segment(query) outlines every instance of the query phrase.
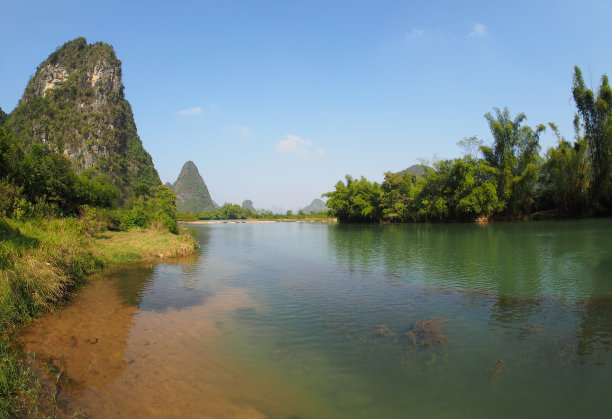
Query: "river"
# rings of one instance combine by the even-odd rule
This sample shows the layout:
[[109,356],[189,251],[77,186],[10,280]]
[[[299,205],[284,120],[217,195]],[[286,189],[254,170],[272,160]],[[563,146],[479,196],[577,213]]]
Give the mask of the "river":
[[339,418],[607,417],[612,408],[612,219],[488,224],[345,225],[296,223],[195,225],[200,255],[161,263],[123,267],[93,278],[68,305],[27,327],[19,337],[25,350],[36,354],[33,366],[47,385],[56,386],[57,413],[68,415],[82,410],[92,417],[214,417]]

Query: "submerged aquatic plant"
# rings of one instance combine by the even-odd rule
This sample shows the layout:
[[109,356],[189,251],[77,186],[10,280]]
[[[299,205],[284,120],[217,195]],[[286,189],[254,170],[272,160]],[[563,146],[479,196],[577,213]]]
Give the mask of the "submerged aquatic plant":
[[489,380],[491,381],[498,377],[504,367],[505,363],[504,359],[499,359],[490,364],[489,369]]
[[387,324],[378,324],[375,332],[377,335],[386,336],[392,336],[396,334],[385,325]]
[[541,333],[544,329],[544,325],[542,324],[534,324],[532,325],[527,325],[522,328],[521,334],[521,338],[526,338],[536,334]]
[[413,328],[404,335],[410,339],[413,345],[409,346],[409,350],[415,350],[422,346],[426,346],[431,347],[435,344],[445,345],[450,338],[442,333],[445,321],[439,318],[429,318],[431,319],[418,320],[414,323]]

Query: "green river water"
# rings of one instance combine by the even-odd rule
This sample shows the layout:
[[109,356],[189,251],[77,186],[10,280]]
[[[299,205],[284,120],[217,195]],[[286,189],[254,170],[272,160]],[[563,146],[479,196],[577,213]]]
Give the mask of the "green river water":
[[[201,247],[199,256],[178,261],[121,269],[92,282],[60,315],[48,316],[24,337],[25,347],[63,365],[74,384],[63,386],[57,399],[66,412],[83,409],[95,417],[157,416],[162,417],[425,418],[610,417],[612,404],[612,219],[550,222],[432,225],[345,225],[296,223],[198,225],[194,229]],[[105,301],[89,317],[94,301]]]

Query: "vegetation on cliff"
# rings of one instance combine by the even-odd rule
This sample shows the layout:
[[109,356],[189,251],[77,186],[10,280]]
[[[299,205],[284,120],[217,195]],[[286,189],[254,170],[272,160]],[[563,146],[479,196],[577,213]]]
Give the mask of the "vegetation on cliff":
[[129,104],[124,98],[120,63],[110,45],[99,43],[88,45],[82,37],[63,45],[38,67],[16,109],[8,116],[0,110],[0,417],[33,414],[23,406],[37,406],[21,402],[33,396],[31,378],[21,363],[8,337],[12,329],[66,299],[86,276],[112,264],[146,258],[193,253],[198,245],[190,235],[178,235],[176,196],[170,188],[162,186],[149,154],[145,151],[139,138]]
[[493,138],[492,145],[485,145],[476,137],[466,138],[458,143],[467,151],[463,158],[439,161],[432,168],[420,166],[426,173],[422,177],[407,170],[397,173],[386,172],[382,185],[363,178],[357,180],[347,174],[345,182],[339,180],[334,190],[323,195],[329,197],[327,205],[341,222],[471,221],[495,216],[508,217],[521,217],[535,213],[566,217],[608,215],[612,212],[612,91],[604,74],[597,94],[585,87],[580,69],[575,67],[572,92],[577,107],[574,142],[570,142],[560,135],[556,126],[550,122],[548,126],[558,138],[558,145],[541,157],[539,141],[541,135],[547,128],[543,124],[532,128],[524,124],[526,116],[521,113],[513,118],[507,109],[485,114]]
[[177,208],[179,212],[190,212],[194,213],[201,212],[211,212],[215,210],[214,205],[207,187],[196,166],[192,161],[187,161],[184,165],[179,175],[172,188],[177,197]]
[[121,79],[121,64],[110,45],[100,42],[89,45],[83,37],[65,43],[39,65],[35,74],[30,80],[18,105],[11,113],[5,125],[8,131],[22,141],[26,150],[34,146],[43,144],[51,151],[67,156],[78,174],[87,173],[89,177],[103,175],[117,188],[122,202],[129,200],[133,187],[142,183],[153,187],[161,183],[151,158],[144,148],[138,134],[129,102],[125,99]]

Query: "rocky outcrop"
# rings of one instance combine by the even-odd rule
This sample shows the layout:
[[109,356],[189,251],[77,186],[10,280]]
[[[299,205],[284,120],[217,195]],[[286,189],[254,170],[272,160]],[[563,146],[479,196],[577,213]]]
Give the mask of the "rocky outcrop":
[[175,192],[176,196],[177,211],[182,212],[190,212],[194,213],[207,212],[212,212],[215,208],[207,187],[196,166],[192,161],[187,161],[184,165],[176,181],[172,186],[172,190]]
[[302,209],[302,212],[305,214],[317,213],[322,212],[330,210],[329,209],[321,199],[314,199],[311,204]]
[[140,183],[155,186],[161,183],[150,156],[144,148],[137,132],[130,104],[124,97],[124,87],[121,80],[121,63],[117,58],[111,45],[102,43],[88,44],[83,37],[65,43],[39,65],[35,74],[30,80],[18,105],[11,114],[6,124],[7,128],[28,146],[35,143],[44,143],[53,149],[68,156],[77,173],[88,171],[109,176],[114,184],[122,191],[124,199],[129,196],[134,186]]

